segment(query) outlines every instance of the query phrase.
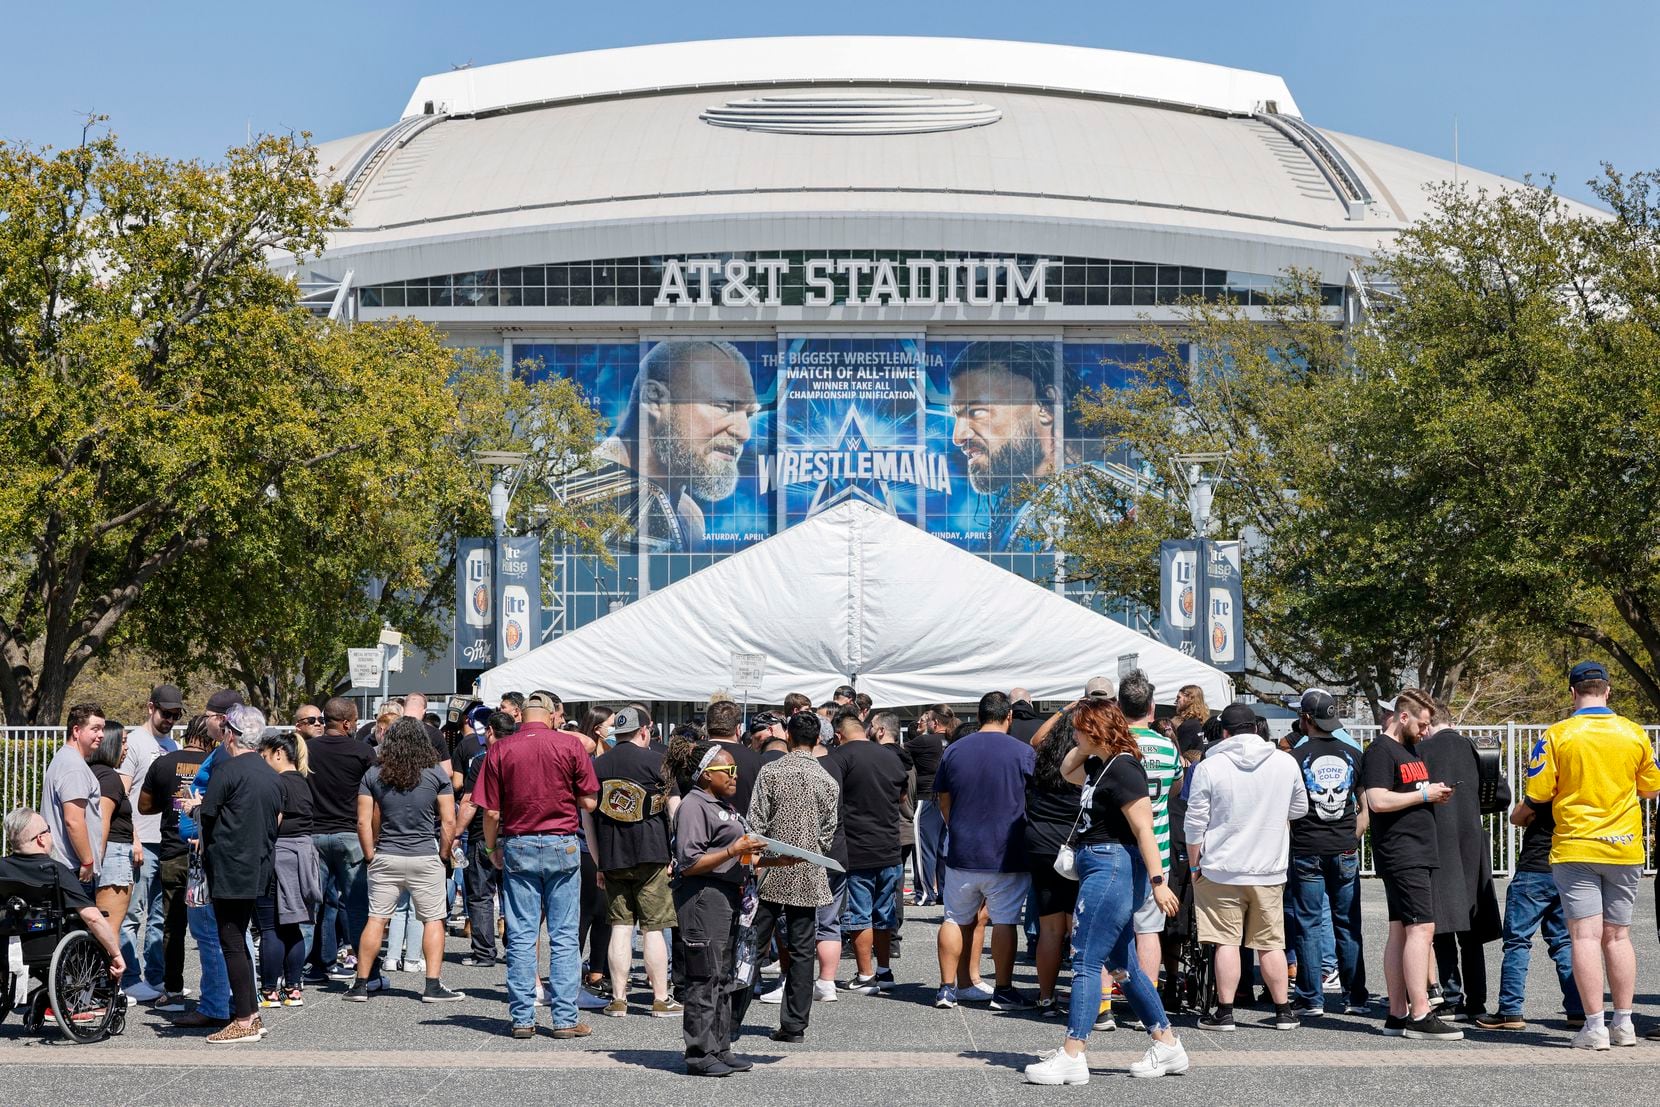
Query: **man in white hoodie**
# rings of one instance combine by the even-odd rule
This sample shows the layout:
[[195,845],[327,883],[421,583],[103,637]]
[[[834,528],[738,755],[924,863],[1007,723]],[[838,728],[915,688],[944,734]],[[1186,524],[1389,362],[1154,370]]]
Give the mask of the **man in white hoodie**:
[[1199,941],[1214,944],[1218,1008],[1198,1022],[1201,1029],[1229,1032],[1235,1030],[1233,1002],[1241,974],[1241,945],[1254,950],[1275,1008],[1274,1029],[1291,1031],[1300,1025],[1289,1005],[1283,898],[1289,860],[1289,823],[1308,813],[1308,796],[1295,760],[1257,734],[1255,713],[1245,704],[1231,704],[1220,713],[1225,739],[1214,746],[1194,770],[1184,824],[1194,885]]

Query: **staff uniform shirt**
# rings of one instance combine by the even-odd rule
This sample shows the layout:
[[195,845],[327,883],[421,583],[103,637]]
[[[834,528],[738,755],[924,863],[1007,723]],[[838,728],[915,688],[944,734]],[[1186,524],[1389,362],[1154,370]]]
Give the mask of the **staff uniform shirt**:
[[1660,791],[1660,772],[1650,743],[1641,727],[1603,707],[1589,707],[1550,727],[1533,747],[1527,771],[1526,797],[1534,805],[1552,803],[1555,825],[1550,856],[1552,864],[1570,862],[1641,865],[1644,860],[1641,808],[1637,791]]
[[[738,841],[744,835],[744,823],[737,811],[702,788],[695,788],[682,801],[677,810],[675,854],[677,872],[683,873],[706,853],[723,850]],[[712,870],[690,878],[742,885],[746,877],[746,870],[735,855]]]
[[580,828],[578,796],[597,796],[600,787],[590,756],[574,734],[554,730],[543,723],[525,723],[516,733],[498,739],[488,750],[474,792],[474,803],[485,810],[499,812],[502,835],[577,835]]

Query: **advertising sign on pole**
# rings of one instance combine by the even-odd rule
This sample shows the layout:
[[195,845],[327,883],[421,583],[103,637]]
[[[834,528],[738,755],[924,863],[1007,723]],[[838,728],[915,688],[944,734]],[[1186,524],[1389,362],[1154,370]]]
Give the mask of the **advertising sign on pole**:
[[1242,672],[1244,667],[1241,560],[1241,545],[1238,541],[1218,542],[1208,541],[1203,544],[1205,557],[1204,596],[1206,614],[1202,658],[1216,668],[1228,672]]
[[541,642],[541,593],[540,544],[536,537],[504,537],[497,541],[495,577],[498,598],[497,617],[497,664],[524,656]]
[[1194,634],[1201,605],[1197,542],[1193,540],[1162,541],[1160,548],[1160,642],[1191,655],[1197,654]]
[[464,538],[459,540],[457,579],[458,589],[454,638],[457,669],[485,669],[495,665],[496,627],[496,600],[493,585],[493,538]]

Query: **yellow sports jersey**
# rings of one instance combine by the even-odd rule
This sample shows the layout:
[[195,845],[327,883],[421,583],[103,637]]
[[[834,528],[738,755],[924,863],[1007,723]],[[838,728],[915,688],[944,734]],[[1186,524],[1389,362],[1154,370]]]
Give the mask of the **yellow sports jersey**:
[[1539,803],[1552,802],[1555,825],[1550,856],[1551,863],[1576,862],[1639,865],[1645,860],[1638,791],[1660,791],[1660,768],[1645,732],[1635,724],[1607,709],[1586,709],[1550,727],[1533,747],[1527,770],[1526,798]]

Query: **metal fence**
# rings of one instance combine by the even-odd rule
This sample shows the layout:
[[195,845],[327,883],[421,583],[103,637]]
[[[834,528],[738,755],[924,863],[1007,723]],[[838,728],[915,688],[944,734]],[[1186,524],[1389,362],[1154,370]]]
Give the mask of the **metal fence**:
[[[24,804],[36,806],[40,799],[40,783],[50,760],[63,740],[63,727],[0,727],[0,813]],[[1495,747],[1503,751],[1503,771],[1514,798],[1519,798],[1530,750],[1548,726],[1537,724],[1461,725],[1460,731],[1482,746]],[[1482,818],[1491,847],[1495,875],[1511,873],[1521,840],[1521,829],[1511,826],[1505,813]],[[1646,873],[1655,873],[1653,833],[1656,803],[1645,800],[1643,810]],[[1375,726],[1356,726],[1349,730],[1365,744],[1378,734]],[[1374,876],[1369,839],[1362,842],[1362,872]],[[1660,727],[1645,727],[1652,745],[1660,741]],[[182,728],[175,731],[174,738],[182,737]],[[0,854],[8,847],[0,840]]]
[[[0,813],[8,812],[18,806],[38,807],[41,799],[41,786],[47,767],[64,740],[65,727],[0,727]],[[0,856],[9,851],[9,845],[0,834]],[[176,740],[182,740],[184,728],[178,726],[171,735]],[[291,731],[291,726],[279,726],[272,729]]]

